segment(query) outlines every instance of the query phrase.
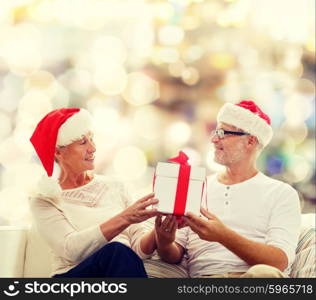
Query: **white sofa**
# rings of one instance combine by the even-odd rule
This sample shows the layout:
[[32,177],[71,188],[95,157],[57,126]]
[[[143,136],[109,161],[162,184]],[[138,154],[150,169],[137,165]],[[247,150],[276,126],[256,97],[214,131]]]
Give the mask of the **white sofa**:
[[[27,226],[0,226],[0,277],[49,277],[51,265],[52,256],[49,248],[35,230]],[[315,214],[302,214],[302,225],[300,237],[296,252],[296,258],[290,276],[293,277],[315,277]],[[146,260],[144,262],[149,277],[169,278],[180,277],[188,277],[187,270],[181,265],[172,265],[162,262],[156,254],[152,259]]]

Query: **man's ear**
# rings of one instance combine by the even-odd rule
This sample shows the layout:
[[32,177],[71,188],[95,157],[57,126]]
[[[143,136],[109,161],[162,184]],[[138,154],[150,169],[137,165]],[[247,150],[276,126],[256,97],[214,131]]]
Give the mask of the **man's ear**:
[[252,147],[256,146],[259,142],[258,141],[257,137],[250,135],[248,139],[248,145]]

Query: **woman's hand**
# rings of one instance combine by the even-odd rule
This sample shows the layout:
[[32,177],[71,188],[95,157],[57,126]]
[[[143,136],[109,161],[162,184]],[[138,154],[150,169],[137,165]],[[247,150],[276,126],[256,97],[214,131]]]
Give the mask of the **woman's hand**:
[[160,215],[156,217],[155,223],[156,243],[160,245],[167,245],[172,243],[175,239],[175,235],[177,227],[176,217],[171,215],[167,215],[162,222],[162,216]]
[[159,203],[157,199],[153,199],[155,193],[151,193],[135,202],[135,203],[127,208],[122,212],[119,215],[129,224],[139,223],[144,221],[158,214],[157,209],[146,209],[148,206]]
[[177,217],[172,215],[167,215],[162,221],[162,216],[160,215],[156,217],[155,224],[156,241],[160,246],[164,246],[173,243],[175,240],[176,234],[176,230],[186,226],[186,224],[182,218],[181,219],[177,219]]

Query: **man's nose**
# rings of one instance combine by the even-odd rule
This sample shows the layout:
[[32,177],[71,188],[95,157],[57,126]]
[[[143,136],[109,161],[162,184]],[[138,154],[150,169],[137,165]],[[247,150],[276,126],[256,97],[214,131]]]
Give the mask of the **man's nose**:
[[211,142],[215,144],[219,142],[220,139],[219,138],[215,133],[212,137],[211,135]]

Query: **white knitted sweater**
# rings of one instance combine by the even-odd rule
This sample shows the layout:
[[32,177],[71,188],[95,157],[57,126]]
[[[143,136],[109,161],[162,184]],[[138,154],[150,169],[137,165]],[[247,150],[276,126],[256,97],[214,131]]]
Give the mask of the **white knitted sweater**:
[[[50,198],[39,195],[31,197],[31,210],[35,225],[38,231],[51,248],[54,258],[52,275],[64,273],[74,267],[103,246],[108,242],[103,235],[100,229],[99,225],[119,213],[133,203],[124,185],[118,181],[112,180],[100,175],[95,175],[93,180],[83,186],[72,189],[67,189],[62,191],[61,201],[57,202]],[[145,255],[140,248],[140,239],[145,232],[144,227],[140,224],[134,224],[110,241],[119,241],[130,247],[142,258],[147,258],[151,255]]]

